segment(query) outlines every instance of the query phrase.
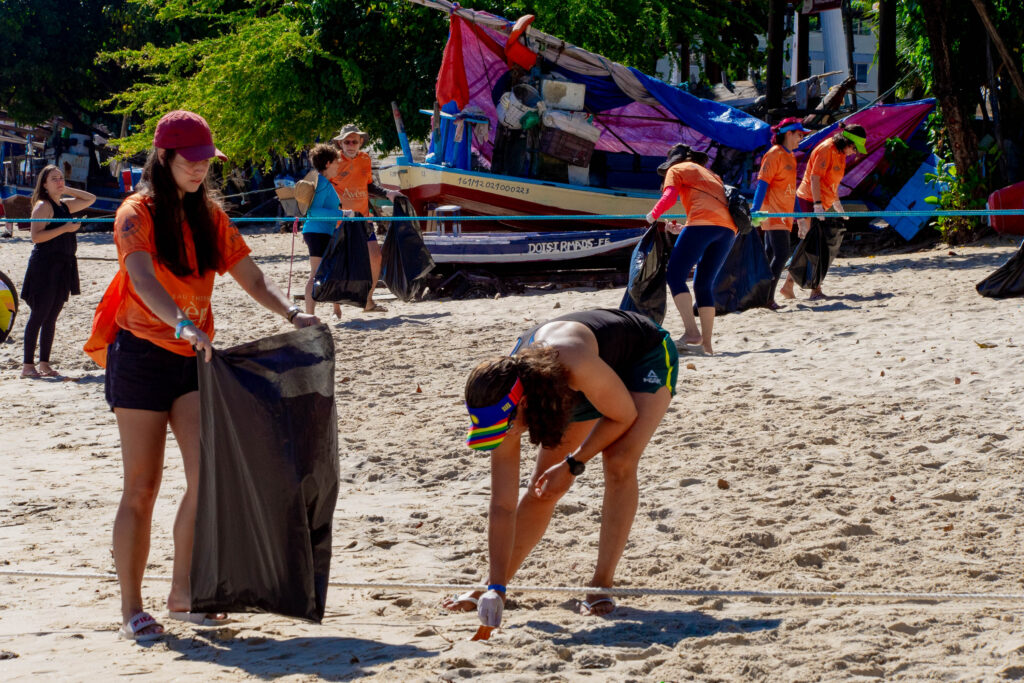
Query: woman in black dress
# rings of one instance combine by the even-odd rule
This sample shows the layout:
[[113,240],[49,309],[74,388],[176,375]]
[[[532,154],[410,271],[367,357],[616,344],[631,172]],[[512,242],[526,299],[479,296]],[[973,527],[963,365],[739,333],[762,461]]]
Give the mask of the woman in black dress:
[[[60,374],[49,365],[57,318],[70,294],[80,294],[76,255],[77,247],[75,233],[82,223],[71,221],[72,214],[83,210],[95,202],[96,196],[86,191],[66,187],[64,176],[57,166],[48,165],[39,173],[32,198],[33,209],[31,215],[32,219],[54,219],[47,222],[32,222],[31,234],[34,247],[29,259],[20,296],[31,308],[24,339],[23,378],[55,377]],[[35,363],[36,342],[40,347],[38,369]]]

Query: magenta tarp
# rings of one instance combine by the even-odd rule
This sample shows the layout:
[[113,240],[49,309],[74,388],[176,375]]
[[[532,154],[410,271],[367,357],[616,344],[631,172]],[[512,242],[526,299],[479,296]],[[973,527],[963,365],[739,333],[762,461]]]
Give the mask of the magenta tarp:
[[[867,132],[867,155],[855,155],[847,161],[847,171],[840,185],[839,197],[847,196],[874,170],[884,157],[886,139],[896,137],[906,140],[935,108],[934,98],[917,101],[890,105],[876,105],[851,115],[843,120],[847,125],[860,124]],[[804,138],[796,152],[798,163],[798,177],[802,179],[808,156],[815,146],[837,131],[838,122]]]
[[[598,94],[593,88],[604,87],[610,94],[602,100],[604,106],[595,107],[594,124],[603,132],[596,145],[596,149],[608,152],[634,153],[646,156],[663,156],[672,144],[683,142],[708,152],[714,158],[713,138],[684,123],[664,104],[647,104],[636,101],[609,83],[607,78],[590,77],[588,100]],[[452,23],[462,22],[459,31],[450,33],[447,51],[454,49],[456,40],[461,46],[461,64],[468,89],[467,109],[475,108],[492,121],[498,120],[493,98],[495,86],[509,71],[501,49],[506,37],[499,32],[478,24],[472,24],[453,15]],[[710,123],[712,129],[721,130],[722,135],[715,138],[722,144],[750,149],[768,145],[769,134],[766,124],[747,114],[729,108],[725,123],[716,118],[701,118],[700,124]],[[461,77],[445,72],[444,67],[439,77],[438,99],[442,104],[463,97]],[[492,127],[486,143],[477,146],[477,150],[485,159],[490,159],[496,130]],[[701,100],[679,90],[679,98],[687,97],[711,107],[727,108],[716,103]],[[565,69],[557,69],[564,75],[581,82],[589,77],[570,74]],[[658,94],[647,91],[652,103],[660,99]],[[447,70],[460,66],[453,59]],[[735,141],[744,136],[742,145]],[[694,109],[693,115],[702,116]]]

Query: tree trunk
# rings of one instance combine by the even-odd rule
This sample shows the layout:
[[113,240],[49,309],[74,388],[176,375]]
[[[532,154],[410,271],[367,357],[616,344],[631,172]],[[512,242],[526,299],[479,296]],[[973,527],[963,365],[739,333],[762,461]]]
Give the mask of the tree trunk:
[[[896,46],[897,42],[896,15],[896,0],[879,0],[878,23],[878,95],[881,96],[896,85]],[[883,98],[882,103],[891,104],[895,102],[896,97],[894,92]]]
[[809,35],[809,15],[797,11],[796,20],[797,47],[796,54],[796,61],[797,65],[796,76],[794,82],[806,79],[810,77],[810,65],[808,45]]
[[933,90],[944,120],[954,162],[962,177],[968,170],[976,167],[978,160],[976,135],[970,125],[971,117],[968,105],[961,97],[967,93],[957,86],[961,82],[954,72],[953,61],[949,46],[953,42],[950,24],[950,9],[946,0],[919,0],[922,7],[932,53],[933,79]]
[[982,21],[991,40],[995,45],[1001,56],[1008,72],[1017,90],[1019,97],[1024,101],[1024,81],[1015,61],[997,31],[989,16],[985,5],[984,0],[972,0],[973,3]]
[[767,41],[767,67],[766,102],[768,109],[774,109],[782,105],[783,73],[783,54],[785,38],[785,28],[786,0],[771,0],[769,15],[769,23]]

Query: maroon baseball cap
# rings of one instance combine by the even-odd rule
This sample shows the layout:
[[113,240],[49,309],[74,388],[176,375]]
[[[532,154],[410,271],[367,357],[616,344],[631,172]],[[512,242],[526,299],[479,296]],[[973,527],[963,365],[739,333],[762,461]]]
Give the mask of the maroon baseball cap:
[[153,143],[156,148],[173,149],[189,161],[196,162],[216,157],[222,161],[227,161],[226,155],[214,146],[210,128],[205,119],[196,113],[184,110],[175,110],[164,115],[157,124]]

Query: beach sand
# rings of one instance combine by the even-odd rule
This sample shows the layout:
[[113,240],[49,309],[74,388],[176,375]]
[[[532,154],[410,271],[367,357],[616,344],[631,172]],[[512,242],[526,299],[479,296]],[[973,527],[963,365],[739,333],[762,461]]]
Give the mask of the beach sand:
[[[640,507],[617,577],[620,586],[682,589],[961,592],[1023,593],[1024,371],[1024,300],[982,299],[973,288],[1015,250],[1006,240],[981,246],[839,260],[825,284],[828,301],[785,301],[781,311],[754,310],[716,320],[714,357],[683,355],[678,394],[640,463]],[[144,648],[119,639],[118,585],[105,579],[0,577],[0,679],[182,679],[567,681],[1024,679],[1024,602],[902,601],[629,597],[609,619],[580,617],[566,594],[512,593],[503,628],[489,642],[468,642],[478,623],[475,614],[446,614],[437,590],[330,590],[322,626],[271,615],[243,615],[230,626],[206,630],[164,620],[169,636]],[[335,518],[332,580],[470,584],[486,579],[487,459],[464,448],[463,381],[479,357],[506,352],[517,333],[537,322],[574,310],[618,306],[622,291],[577,289],[485,300],[388,303],[389,314],[367,314],[346,306],[342,322],[330,322],[337,345],[337,391],[341,489]],[[80,235],[82,296],[72,298],[59,321],[54,364],[74,381],[18,379],[27,306],[18,317],[13,341],[0,345],[0,571],[111,572],[111,528],[120,493],[121,464],[116,424],[103,399],[103,373],[80,351],[96,305],[117,264],[109,232]],[[552,526],[513,583],[536,585],[583,585],[596,557],[602,485],[600,466],[592,466],[559,503]],[[220,348],[289,329],[227,279],[218,279],[214,299]],[[148,573],[166,576],[171,564],[171,522],[184,485],[180,457],[170,437],[163,485],[155,515]],[[288,280],[290,235],[248,234],[257,262],[282,285]],[[0,243],[0,268],[20,284],[31,245],[23,231]],[[161,617],[168,584],[152,579],[144,587],[148,610]],[[291,290],[301,291],[307,268],[301,243]],[[665,326],[678,336],[683,325],[672,309]],[[532,454],[524,448],[523,482],[532,468]]]

